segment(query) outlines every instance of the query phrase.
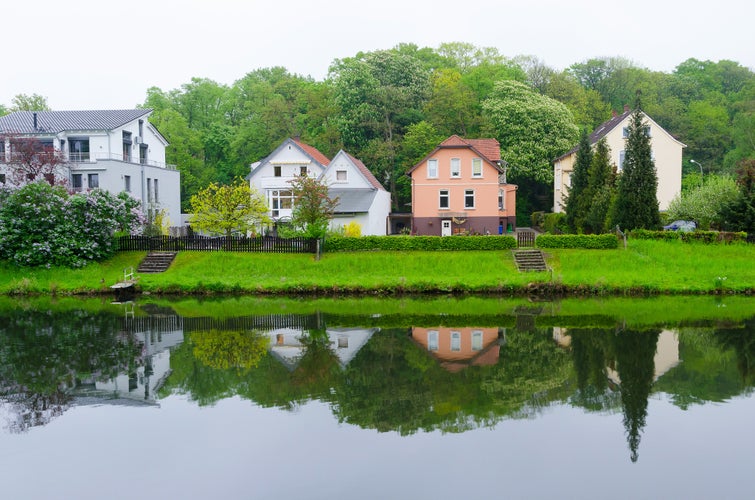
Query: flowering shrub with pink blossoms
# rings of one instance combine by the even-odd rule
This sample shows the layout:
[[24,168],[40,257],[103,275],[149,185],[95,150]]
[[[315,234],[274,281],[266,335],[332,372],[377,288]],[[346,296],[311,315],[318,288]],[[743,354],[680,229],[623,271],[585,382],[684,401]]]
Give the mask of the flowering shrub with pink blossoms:
[[82,267],[90,261],[102,260],[111,256],[116,249],[115,233],[139,234],[145,221],[140,208],[141,203],[123,192],[117,195],[97,189],[85,193],[69,194],[62,186],[52,186],[45,182],[34,182],[17,189],[0,189],[0,258],[22,266],[51,266]]

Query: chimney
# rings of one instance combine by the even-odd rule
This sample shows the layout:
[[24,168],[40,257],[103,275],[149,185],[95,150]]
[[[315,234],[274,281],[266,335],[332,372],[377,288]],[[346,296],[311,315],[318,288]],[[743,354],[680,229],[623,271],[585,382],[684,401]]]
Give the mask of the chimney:
[[612,109],[612,118],[618,117],[616,116],[618,115],[616,111],[616,110]]
[[34,112],[33,115],[33,124],[34,130],[37,130],[38,126],[37,116],[37,112]]
[[625,113],[629,111],[630,110],[629,105],[625,104],[624,107],[624,111]]

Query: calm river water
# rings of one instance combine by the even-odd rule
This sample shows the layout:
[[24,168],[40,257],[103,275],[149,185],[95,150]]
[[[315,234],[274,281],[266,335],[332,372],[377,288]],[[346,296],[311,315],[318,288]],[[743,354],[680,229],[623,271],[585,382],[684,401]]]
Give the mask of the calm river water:
[[755,299],[744,297],[708,297],[543,301],[486,298],[384,299],[264,299],[249,297],[203,300],[141,297],[132,303],[72,299],[0,300],[0,496],[10,499],[195,498],[240,499],[359,499],[560,498],[665,499],[752,498],[755,433]]

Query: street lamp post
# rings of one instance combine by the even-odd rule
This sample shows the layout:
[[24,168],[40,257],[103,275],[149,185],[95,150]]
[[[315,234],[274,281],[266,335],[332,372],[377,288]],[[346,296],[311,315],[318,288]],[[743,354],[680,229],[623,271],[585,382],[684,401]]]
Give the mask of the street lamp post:
[[693,159],[690,159],[690,162],[698,165],[700,169],[701,179],[701,187],[703,183],[703,169],[702,164]]

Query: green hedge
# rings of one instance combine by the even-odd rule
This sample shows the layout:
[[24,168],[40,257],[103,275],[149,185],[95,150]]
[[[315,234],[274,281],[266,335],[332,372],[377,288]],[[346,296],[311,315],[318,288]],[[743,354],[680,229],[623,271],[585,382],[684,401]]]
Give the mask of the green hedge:
[[394,236],[374,236],[352,237],[330,236],[326,238],[323,248],[323,252],[354,251],[373,251],[377,250],[392,251],[398,250],[407,251],[463,250],[503,250],[516,248],[517,244],[515,237],[506,235],[500,236],[489,235],[481,236],[452,236],[448,237],[430,236],[409,236],[398,235]]
[[591,235],[579,234],[570,234],[558,235],[542,234],[537,237],[535,243],[538,248],[565,248],[588,249],[617,249],[619,241],[614,234]]
[[657,231],[638,229],[629,231],[628,237],[638,239],[672,241],[676,241],[680,240],[684,242],[719,243],[747,242],[747,232],[741,232],[698,231],[685,232],[679,231]]

